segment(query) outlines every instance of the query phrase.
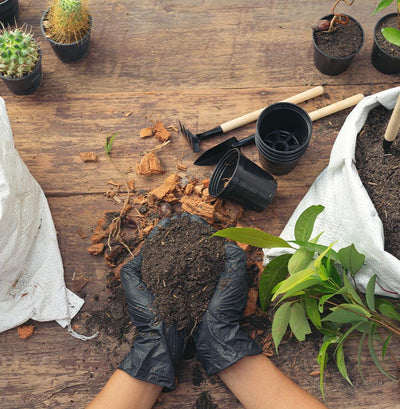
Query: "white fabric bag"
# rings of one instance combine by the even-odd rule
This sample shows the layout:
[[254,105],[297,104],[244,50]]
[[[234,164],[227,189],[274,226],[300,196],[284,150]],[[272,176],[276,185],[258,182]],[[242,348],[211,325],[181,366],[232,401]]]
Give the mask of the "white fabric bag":
[[[382,222],[367,192],[362,183],[355,166],[355,155],[356,139],[366,120],[370,110],[381,104],[387,109],[392,110],[400,93],[400,86],[364,98],[352,111],[348,116],[339,133],[332,149],[329,165],[316,179],[293,213],[280,236],[286,240],[294,240],[294,228],[296,221],[302,212],[311,205],[322,205],[326,208],[317,218],[314,229],[315,235],[323,231],[319,243],[327,245],[339,239],[339,242],[332,248],[339,249],[354,243],[358,251],[365,255],[365,264],[356,277],[357,285],[361,291],[365,291],[369,279],[373,274],[377,274],[380,287],[376,285],[376,293],[388,296],[392,295],[381,288],[400,295],[400,260],[384,250],[384,236]],[[265,263],[272,257],[282,253],[282,251],[264,249]]]
[[22,324],[30,318],[39,321],[50,321],[55,320],[63,327],[67,326],[83,304],[83,300],[65,288],[62,262],[57,240],[55,228],[45,195],[40,187],[28,170],[14,146],[12,134],[4,100],[0,97],[0,332],[4,331]]

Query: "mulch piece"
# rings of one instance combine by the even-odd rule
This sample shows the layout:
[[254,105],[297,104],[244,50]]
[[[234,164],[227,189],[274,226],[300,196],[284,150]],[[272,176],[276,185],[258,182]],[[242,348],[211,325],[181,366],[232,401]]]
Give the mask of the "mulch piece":
[[162,228],[153,236],[147,239],[142,247],[143,260],[142,265],[142,278],[146,285],[155,296],[154,306],[161,319],[168,325],[175,323],[178,330],[184,330],[188,333],[192,332],[201,319],[215,290],[220,273],[224,270],[225,256],[225,239],[217,237],[210,237],[215,231],[210,225],[191,220],[188,216],[183,216],[171,220],[169,227]]
[[389,154],[385,154],[382,145],[386,128],[392,112],[387,110],[384,107],[380,106],[371,110],[364,126],[360,132],[357,139],[355,156],[356,158],[356,167],[366,189],[382,221],[383,225],[385,240],[385,250],[393,255],[397,258],[400,258],[400,219],[399,215],[400,203],[400,191],[399,187],[400,173],[400,140],[398,137],[393,143]]
[[213,400],[211,396],[208,392],[204,391],[202,391],[199,396],[194,406],[193,405],[193,409],[217,409],[218,407],[219,406],[214,403],[213,404]]

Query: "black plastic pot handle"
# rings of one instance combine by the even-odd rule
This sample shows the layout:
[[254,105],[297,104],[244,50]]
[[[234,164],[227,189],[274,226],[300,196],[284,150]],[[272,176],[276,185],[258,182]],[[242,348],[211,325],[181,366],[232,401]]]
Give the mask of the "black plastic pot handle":
[[238,148],[242,147],[255,143],[255,134],[253,134],[236,142],[232,143],[231,148]]

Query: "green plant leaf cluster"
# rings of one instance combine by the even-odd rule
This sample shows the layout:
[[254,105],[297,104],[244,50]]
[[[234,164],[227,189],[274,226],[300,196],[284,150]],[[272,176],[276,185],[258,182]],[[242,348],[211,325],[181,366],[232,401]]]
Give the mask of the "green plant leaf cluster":
[[[329,356],[334,358],[340,374],[351,384],[346,365],[344,349],[345,340],[358,335],[360,345],[358,354],[359,368],[360,366],[364,342],[368,341],[368,348],[372,361],[383,374],[393,380],[398,379],[385,371],[381,363],[384,358],[393,334],[400,337],[400,308],[393,300],[375,296],[375,288],[378,276],[374,275],[369,280],[365,295],[357,289],[354,278],[364,264],[365,256],[359,252],[353,244],[335,251],[333,247],[335,242],[327,246],[317,243],[322,234],[312,237],[315,221],[324,208],[320,205],[308,207],[299,217],[294,228],[294,240],[287,241],[253,228],[231,228],[218,231],[215,235],[263,248],[290,248],[293,253],[280,255],[268,263],[262,273],[259,285],[259,296],[261,308],[265,311],[273,301],[275,310],[272,326],[272,335],[277,352],[284,335],[289,328],[298,341],[304,341],[307,335],[311,333],[313,327],[323,335],[323,341],[318,354],[317,361],[320,366],[320,388],[323,395],[323,376]],[[379,344],[381,349],[381,359],[375,351]]]
[[[400,27],[395,28],[391,27],[386,27],[381,29],[381,31],[385,39],[392,44],[397,45],[395,46],[400,46]],[[385,9],[389,6],[394,2],[395,2],[396,6],[396,10],[399,17],[400,17],[400,0],[381,0],[376,8],[373,13],[374,14],[375,14],[380,11]]]

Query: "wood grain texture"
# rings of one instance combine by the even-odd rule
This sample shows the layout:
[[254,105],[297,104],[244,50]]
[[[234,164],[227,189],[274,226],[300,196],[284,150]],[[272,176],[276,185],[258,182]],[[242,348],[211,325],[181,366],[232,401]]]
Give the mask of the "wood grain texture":
[[[159,143],[155,138],[140,139],[140,130],[159,118],[166,125],[178,126],[178,120],[194,132],[200,132],[318,85],[325,85],[325,94],[300,105],[309,112],[357,93],[370,94],[398,85],[399,76],[387,76],[376,71],[371,65],[372,31],[378,17],[372,15],[376,0],[364,0],[350,9],[342,7],[340,11],[350,14],[362,24],[365,32],[365,45],[347,72],[337,77],[326,77],[313,67],[310,27],[313,21],[329,13],[331,2],[310,0],[289,1],[189,0],[89,0],[94,22],[90,54],[80,63],[67,65],[60,62],[40,33],[39,21],[48,3],[44,0],[20,0],[20,23],[28,23],[39,38],[43,54],[44,81],[40,89],[30,96],[14,96],[0,82],[0,95],[5,99],[17,149],[47,196],[57,230],[67,286],[73,288],[76,275],[83,274],[89,281],[79,294],[85,297],[85,303],[74,323],[77,331],[91,335],[97,327],[86,328],[87,321],[94,313],[106,310],[110,292],[106,285],[109,272],[101,256],[95,257],[88,254],[89,238],[104,210],[119,210],[120,205],[103,194],[111,188],[109,179],[122,183],[121,170],[128,179],[135,179],[136,190],[156,188],[169,175],[177,171],[177,163],[187,166],[187,175],[201,179],[210,177],[213,167],[198,168],[192,164],[196,157],[183,137],[173,131],[170,144],[158,153],[167,173],[150,177],[138,176],[134,171],[136,162]],[[15,329],[0,334],[0,405],[1,409],[82,408],[95,396],[127,352],[130,344],[105,333],[96,341],[83,342],[73,338],[55,323],[34,323],[37,331],[28,339],[19,339]],[[328,164],[331,147],[350,109],[313,122],[313,134],[308,151],[291,173],[278,178],[278,191],[271,205],[261,213],[245,211],[242,223],[278,234],[316,177]],[[356,366],[357,344],[352,340],[346,347],[349,369],[354,388],[345,383],[333,365],[328,367],[325,388],[329,408],[360,409],[400,408],[399,386],[386,380],[366,358],[363,362],[364,383],[358,374]],[[202,391],[208,391],[220,409],[242,407],[216,376],[208,380],[203,372],[200,384],[193,383],[197,361],[193,358],[185,360],[178,371],[179,385],[176,391],[163,395],[155,407],[161,409],[192,408]],[[282,344],[279,355],[272,358],[275,364],[307,390],[320,398],[318,378],[309,374],[317,369],[316,358],[319,340],[312,338],[300,345],[288,337]],[[249,124],[226,135],[202,141],[201,152],[228,137],[242,138],[253,133],[255,124]],[[105,137],[117,131],[110,162],[104,154]],[[79,152],[95,152],[99,160],[94,163],[83,163]],[[248,146],[241,151],[252,160],[259,164],[255,146]],[[394,361],[388,356],[387,370],[396,371]],[[396,343],[393,348],[394,356],[399,356],[400,346]]]

